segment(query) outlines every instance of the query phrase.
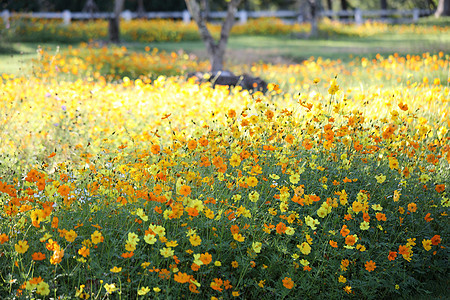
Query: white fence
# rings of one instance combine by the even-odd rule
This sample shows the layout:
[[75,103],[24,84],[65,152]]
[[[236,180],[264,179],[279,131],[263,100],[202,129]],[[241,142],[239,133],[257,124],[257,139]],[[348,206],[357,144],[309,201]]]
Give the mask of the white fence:
[[[353,22],[357,24],[362,24],[366,19],[378,20],[390,23],[403,22],[417,22],[420,16],[429,15],[433,13],[433,11],[420,9],[406,10],[382,10],[370,11],[355,9],[356,10],[336,11],[322,11],[318,14],[322,17],[339,18],[344,22]],[[62,19],[65,24],[70,24],[72,20],[101,19],[106,19],[112,17],[112,13],[104,12],[93,13],[83,12],[71,12],[67,10],[60,12],[11,13],[7,10],[0,12],[4,22],[8,28],[10,19],[18,17],[27,18],[50,19]],[[295,22],[305,22],[302,11],[291,11],[287,10],[273,11],[248,11],[242,10],[237,12],[236,17],[240,23],[246,23],[249,18],[277,17]],[[121,13],[121,17],[125,20],[131,20],[140,17],[151,19],[181,19],[186,23],[191,22],[191,17],[188,11],[176,12],[149,12],[140,14],[126,10]],[[217,19],[222,19],[226,17],[226,12],[210,12],[207,17],[212,20]]]

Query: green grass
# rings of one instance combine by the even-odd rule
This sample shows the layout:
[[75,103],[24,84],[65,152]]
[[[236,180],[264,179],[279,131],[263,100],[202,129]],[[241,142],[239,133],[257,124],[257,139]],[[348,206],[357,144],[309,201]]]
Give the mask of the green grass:
[[[348,37],[342,36],[331,39],[324,38],[310,39],[303,39],[281,36],[240,36],[230,37],[227,52],[227,62],[232,65],[239,64],[245,64],[253,62],[290,63],[299,62],[312,56],[333,59],[340,59],[345,62],[350,60],[350,56],[361,56],[372,58],[378,53],[385,56],[395,53],[403,55],[410,54],[419,54],[425,52],[436,53],[450,48],[450,37],[443,34],[427,35],[399,34],[382,34],[374,36],[366,37]],[[0,48],[0,73],[11,73],[17,75],[23,75],[31,70],[31,60],[36,57],[36,50],[39,45],[55,52],[59,45],[62,51],[68,46],[51,43],[12,43]],[[169,52],[183,50],[188,53],[196,54],[201,59],[208,59],[203,41],[186,41],[184,42],[135,43],[124,43],[131,51],[144,52],[145,45]]]

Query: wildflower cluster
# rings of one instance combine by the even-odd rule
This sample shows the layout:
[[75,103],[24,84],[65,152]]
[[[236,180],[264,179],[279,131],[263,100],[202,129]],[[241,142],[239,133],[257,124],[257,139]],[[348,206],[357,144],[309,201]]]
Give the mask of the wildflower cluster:
[[[408,295],[431,280],[445,278],[448,270],[448,193],[450,173],[449,88],[441,82],[414,82],[394,88],[357,90],[352,85],[346,89],[341,76],[304,78],[294,71],[295,78],[285,87],[272,83],[267,94],[218,87],[213,90],[209,82],[200,85],[182,78],[161,76],[153,81],[124,79],[119,83],[80,77],[77,81],[66,82],[51,76],[25,79],[4,75],[0,82],[2,92],[1,113],[2,163],[0,183],[0,270],[5,280],[0,289],[1,297],[43,297],[49,295],[99,299],[120,293],[123,298],[148,297],[230,298],[234,297],[309,298],[382,298]],[[392,59],[391,68],[406,68],[411,60],[425,69],[427,59],[448,69],[448,57],[425,55],[421,57]],[[299,70],[320,68],[321,62],[311,61],[299,66]],[[375,68],[388,63],[381,59],[367,62],[365,68]],[[273,66],[271,73],[282,67]]]

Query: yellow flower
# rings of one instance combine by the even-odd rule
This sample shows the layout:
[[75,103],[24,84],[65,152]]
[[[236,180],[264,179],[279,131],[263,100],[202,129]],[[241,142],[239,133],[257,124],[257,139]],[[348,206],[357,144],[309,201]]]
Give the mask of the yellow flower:
[[235,153],[234,152],[230,159],[230,165],[234,167],[236,167],[240,165],[241,161],[240,157]]
[[432,243],[431,240],[426,240],[425,238],[422,242],[424,249],[427,251],[431,250],[432,246],[431,248]]
[[142,288],[138,290],[138,295],[146,295],[150,290],[150,288],[148,287],[142,287]]
[[379,184],[381,184],[386,180],[386,176],[382,174],[378,174],[380,175],[375,176],[375,178]]
[[65,233],[65,239],[69,242],[73,242],[77,236],[77,233],[73,230],[71,230]]
[[127,241],[125,245],[125,249],[130,252],[132,252],[136,250],[136,245],[131,243],[129,242],[131,241]]
[[398,202],[399,200],[399,198],[401,194],[398,190],[394,190],[393,200],[394,202]]
[[348,280],[342,275],[340,275],[338,279],[338,280],[340,283],[344,283]]
[[118,267],[115,266],[109,270],[114,273],[118,273],[121,272],[122,268],[123,267]]
[[259,253],[261,252],[262,244],[261,242],[253,242],[252,245],[252,247],[255,253]]
[[291,227],[287,226],[289,227],[286,227],[285,234],[288,235],[293,235],[295,233],[295,229]]
[[312,230],[316,230],[318,228],[315,226],[321,223],[317,220],[312,218],[313,217],[307,216],[305,218],[305,222]]
[[221,262],[219,261],[215,261],[214,264],[215,266],[220,267],[221,266]]
[[200,236],[199,236],[195,234],[194,234],[190,236],[189,240],[192,245],[192,246],[196,247],[194,246],[199,246],[201,244],[202,240],[201,240]]
[[239,233],[234,233],[236,234],[233,234],[234,241],[235,240],[239,242],[243,242],[245,239],[246,238]]
[[266,280],[260,280],[258,284],[259,287],[264,288],[264,283],[265,285]]
[[92,242],[94,245],[99,243],[103,241],[104,239],[102,235],[99,231],[96,230],[92,235],[91,233],[91,238]]
[[162,290],[158,287],[154,287],[153,289],[155,293],[156,292],[157,293],[161,291]]
[[132,232],[129,232],[128,235],[128,237],[127,241],[131,244],[135,246],[140,240],[138,237],[138,235]]
[[49,285],[43,281],[42,281],[37,285],[36,289],[36,293],[44,296],[49,295],[50,291],[49,289]]
[[107,284],[107,282],[104,286],[108,294],[112,294],[113,292],[117,290],[117,289],[114,283],[112,284]]
[[146,234],[144,237],[144,241],[148,244],[152,244],[151,245],[156,243],[157,240],[154,235],[150,234]]
[[28,242],[26,241],[18,241],[18,243],[14,245],[15,247],[15,251],[21,254],[25,253],[29,248]]
[[370,226],[369,222],[364,221],[360,223],[360,229],[363,230],[367,230],[371,227]]
[[292,184],[296,184],[298,183],[300,179],[300,175],[298,174],[293,174],[291,175],[290,175],[289,179]]
[[171,257],[174,255],[174,251],[170,248],[162,247],[164,248],[160,249],[160,254],[166,258]]
[[389,168],[392,169],[397,169],[399,168],[399,164],[397,158],[393,157],[389,157],[388,160],[389,158]]
[[166,243],[167,248],[168,247],[175,248],[177,245],[178,247],[178,245],[177,241],[170,241]]
[[301,245],[297,245],[297,246],[304,255],[308,255],[311,251],[311,247],[307,242],[303,242]]
[[375,204],[371,206],[373,210],[378,211],[382,211],[383,208],[382,208],[380,204]]
[[258,183],[258,182],[257,178],[256,178],[252,176],[250,178],[249,176],[246,180],[247,185],[251,187],[255,187]]
[[259,200],[260,194],[256,191],[251,191],[253,192],[249,193],[249,197],[250,201],[255,202],[257,202]]

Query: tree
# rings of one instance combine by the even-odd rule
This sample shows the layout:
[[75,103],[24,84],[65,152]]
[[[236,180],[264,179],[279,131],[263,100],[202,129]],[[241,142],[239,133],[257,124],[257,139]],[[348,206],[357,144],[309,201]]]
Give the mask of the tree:
[[219,42],[218,40],[217,43],[212,36],[206,25],[207,19],[206,7],[205,2],[208,0],[202,0],[201,6],[196,0],[185,0],[188,9],[192,17],[195,21],[198,27],[202,39],[205,44],[208,55],[210,59],[211,67],[211,71],[215,72],[223,70],[225,52],[230,32],[235,20],[235,14],[239,5],[243,0],[229,0],[227,8],[227,14],[225,19],[222,24]]
[[119,24],[120,20],[120,13],[122,12],[124,5],[125,0],[115,0],[114,3],[114,7],[113,16],[109,21],[109,38],[110,42],[117,43],[121,42],[120,41],[120,28]]
[[82,10],[83,12],[87,12],[91,14],[95,13],[93,12],[98,12],[98,7],[94,0],[87,0]]
[[311,29],[309,35],[311,37],[316,37],[318,34],[318,14],[319,6],[316,0],[307,0],[308,5],[309,7],[310,21],[311,25]]
[[450,0],[439,0],[438,6],[436,11],[435,14],[436,17],[446,16],[450,16]]

